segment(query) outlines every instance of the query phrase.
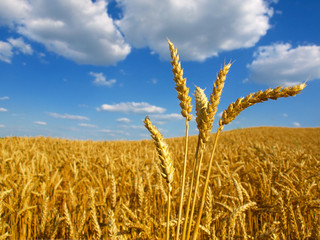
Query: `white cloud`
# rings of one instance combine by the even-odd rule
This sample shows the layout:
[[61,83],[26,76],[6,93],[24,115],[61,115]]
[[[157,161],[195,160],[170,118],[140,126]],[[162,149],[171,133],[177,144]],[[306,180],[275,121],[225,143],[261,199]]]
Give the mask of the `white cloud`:
[[38,125],[47,125],[47,123],[42,121],[35,121],[34,123]]
[[242,80],[242,84],[243,82],[244,84],[248,82],[249,80],[250,79],[246,78]]
[[180,114],[173,113],[171,114],[158,114],[150,115],[150,118],[155,119],[157,120],[155,121],[160,121],[177,120],[183,119],[183,116]]
[[6,42],[0,41],[0,60],[5,62],[7,63],[11,63],[11,59],[13,55],[12,49],[12,45]]
[[145,129],[144,124],[143,126],[143,122],[141,125],[124,125],[120,126],[121,128],[128,129]]
[[119,118],[115,121],[122,123],[129,123],[132,121],[128,118],[124,118],[126,117],[123,118]]
[[124,40],[123,36],[114,24],[112,19],[107,15],[107,1],[75,0],[36,1],[20,0],[3,0],[0,4],[0,24],[10,26],[20,34],[32,40],[42,44],[50,51],[81,64],[112,65],[124,59],[130,52],[130,47]]
[[4,108],[0,108],[0,112],[7,112],[8,110]]
[[4,0],[0,1],[0,25],[8,25],[13,28],[14,23],[17,22],[22,21],[24,17],[29,10],[30,6],[26,0]]
[[7,96],[3,96],[5,97],[0,97],[0,100],[7,100],[11,99]]
[[75,115],[65,114],[67,113],[63,114],[54,113],[51,112],[47,114],[51,116],[51,117],[64,119],[79,120],[89,120],[89,118],[84,116]]
[[11,38],[9,38],[8,41],[12,46],[16,48],[21,52],[24,54],[32,55],[33,54],[33,50],[30,44],[26,44],[22,38],[21,37],[19,38],[15,38],[17,39]]
[[284,117],[288,117],[288,114],[287,113],[283,113],[282,116]]
[[[116,133],[121,134],[125,133],[123,131],[119,130],[113,130],[105,129],[101,129],[100,132],[111,134],[115,134]],[[113,135],[115,136],[117,135]]]
[[164,1],[152,0],[145,1],[137,0],[119,0],[118,2],[123,10],[123,18],[115,22],[124,34],[129,43],[138,48],[149,47],[151,51],[159,53],[162,58],[168,58],[169,56],[166,39],[168,36],[178,49],[183,60],[195,60],[202,61],[209,57],[216,56],[219,52],[229,50],[252,47],[264,36],[270,27],[269,20],[273,13],[267,2],[262,0],[243,0],[241,1],[229,0],[222,1],[218,0],[163,0]]
[[96,110],[101,111],[108,111],[115,112],[134,113],[142,113],[146,114],[153,113],[162,113],[166,111],[166,109],[156,106],[148,104],[150,103],[142,102],[121,102],[123,103],[114,104],[112,105],[106,104],[100,105],[102,106]]
[[19,54],[21,51],[24,55],[25,54],[31,55],[33,52],[33,50],[29,44],[26,44],[22,38],[18,38],[14,39],[15,38],[10,38],[6,41],[9,41],[7,42],[0,41],[0,60],[9,63],[11,63],[11,60],[14,54]]
[[107,81],[105,76],[104,74],[100,72],[101,73],[90,72],[89,74],[95,78],[95,80],[93,82],[95,85],[106,86],[110,87],[114,85],[117,82],[115,81],[117,80],[113,79]]
[[5,126],[6,125],[0,124],[0,128],[4,128]]
[[301,126],[299,122],[293,122],[293,125],[296,127],[300,127]]
[[92,124],[83,123],[79,123],[81,124],[78,124],[78,126],[83,127],[96,128],[97,128],[97,126]]
[[252,63],[247,66],[251,72],[250,80],[262,84],[275,86],[276,85],[285,85],[285,86],[297,84],[309,80],[320,79],[320,46],[315,45],[305,46],[300,46],[293,48],[290,44],[274,44],[270,46],[265,46],[259,47],[257,51],[254,54],[254,59]]

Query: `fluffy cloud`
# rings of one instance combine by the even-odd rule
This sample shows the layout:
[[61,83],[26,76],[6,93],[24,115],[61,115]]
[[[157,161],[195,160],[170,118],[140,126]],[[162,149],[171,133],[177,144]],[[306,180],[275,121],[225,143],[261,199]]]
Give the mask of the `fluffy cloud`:
[[102,106],[96,110],[101,111],[108,111],[115,112],[134,113],[141,113],[145,114],[156,113],[162,113],[166,111],[166,109],[156,106],[150,104],[145,102],[125,102],[121,103],[111,105],[107,104],[100,105]]
[[5,97],[0,97],[0,100],[9,100],[9,97],[7,96],[3,96]]
[[93,2],[90,0],[71,0],[67,1],[63,0],[47,1],[9,0],[5,0],[0,2],[0,24],[4,25],[9,25],[19,33],[35,41],[45,45],[47,49],[57,54],[81,64],[112,65],[124,59],[130,52],[130,46],[124,41],[123,37],[107,13],[107,1],[100,0]]
[[4,128],[5,126],[6,125],[0,124],[0,128]]
[[114,85],[117,82],[115,81],[117,80],[113,79],[107,81],[105,76],[104,74],[100,72],[101,73],[90,72],[89,74],[95,78],[93,82],[95,85],[102,86],[106,86],[110,87]]
[[89,120],[89,118],[84,116],[74,115],[66,114],[62,114],[54,113],[51,112],[47,114],[51,116],[51,117],[64,119],[79,120]]
[[8,25],[13,28],[14,23],[17,22],[22,21],[23,18],[30,9],[30,6],[27,0],[3,0],[1,1],[0,2],[0,25]]
[[270,27],[269,20],[273,13],[272,8],[268,5],[267,1],[259,0],[243,0],[241,1],[229,0],[222,1],[218,0],[163,0],[164,1],[152,0],[145,1],[137,0],[119,0],[118,2],[123,10],[123,18],[115,22],[124,34],[129,43],[138,48],[148,47],[153,51],[159,53],[162,58],[169,58],[167,41],[165,37],[169,37],[178,49],[183,59],[188,60],[197,60],[202,61],[211,56],[215,56],[222,51],[254,46],[262,36],[264,36]]
[[[32,1],[26,0],[1,0],[0,5],[0,25],[8,26],[25,37],[42,44],[50,51],[81,64],[108,65],[113,65],[127,57],[131,50],[130,44],[138,48],[148,47],[163,58],[169,58],[166,36],[170,38],[178,49],[183,60],[195,60],[202,61],[212,56],[216,56],[219,52],[254,46],[270,27],[269,20],[273,13],[269,0],[244,0],[240,1],[230,0],[221,1],[217,0],[165,0],[161,1],[155,0],[144,1],[138,0],[117,0],[118,5],[122,10],[122,19],[114,20],[107,14],[108,1],[104,0],[62,0],[48,1],[36,0]],[[11,59],[0,55],[2,61]]]
[[0,112],[7,112],[7,109],[3,108],[0,108]]
[[259,47],[257,51],[254,54],[254,59],[252,63],[247,66],[251,72],[250,81],[272,86],[279,85],[292,85],[309,80],[320,79],[320,46],[315,45],[305,46],[299,46],[294,48],[289,44],[274,44],[272,45]]

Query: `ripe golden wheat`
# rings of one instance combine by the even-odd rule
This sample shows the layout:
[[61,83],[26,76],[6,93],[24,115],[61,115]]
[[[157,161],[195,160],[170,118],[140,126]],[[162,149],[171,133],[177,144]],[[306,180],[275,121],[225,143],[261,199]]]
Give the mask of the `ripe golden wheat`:
[[184,138],[165,139],[147,117],[144,125],[150,131],[153,141],[148,140],[125,142],[74,141],[40,137],[6,137],[0,139],[0,239],[220,239],[320,239],[320,150],[319,146],[320,128],[297,129],[289,128],[251,128],[223,132],[223,128],[237,117],[246,108],[270,99],[293,96],[301,92],[305,84],[292,87],[270,89],[251,94],[234,102],[223,112],[216,134],[211,134],[212,126],[222,94],[224,83],[231,64],[227,64],[220,70],[208,100],[202,88],[196,87],[195,97],[196,121],[199,128],[199,136],[188,136],[192,108],[189,93],[178,56],[173,44],[169,40],[169,49],[171,54],[174,79],[182,114],[185,118],[186,134]]

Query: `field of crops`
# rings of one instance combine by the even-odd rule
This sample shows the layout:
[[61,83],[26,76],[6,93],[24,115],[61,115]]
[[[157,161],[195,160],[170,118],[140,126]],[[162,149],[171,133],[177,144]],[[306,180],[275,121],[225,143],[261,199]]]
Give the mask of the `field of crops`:
[[[75,141],[40,137],[32,138],[7,137],[0,140],[0,239],[163,239],[166,231],[167,194],[165,181],[161,175],[158,155],[151,140],[127,142],[123,141],[113,142]],[[199,232],[198,239],[232,239],[262,239],[320,239],[320,128],[252,128],[222,132],[217,147]],[[184,155],[184,138],[167,139],[175,168],[173,181],[170,219],[170,233],[172,240],[175,234],[180,196],[181,177]],[[189,139],[186,194],[188,190],[197,141],[195,136]],[[203,188],[213,141],[212,135],[204,153],[200,176],[199,189]],[[199,205],[196,204],[194,216],[197,216]],[[197,203],[201,196],[196,195]]]

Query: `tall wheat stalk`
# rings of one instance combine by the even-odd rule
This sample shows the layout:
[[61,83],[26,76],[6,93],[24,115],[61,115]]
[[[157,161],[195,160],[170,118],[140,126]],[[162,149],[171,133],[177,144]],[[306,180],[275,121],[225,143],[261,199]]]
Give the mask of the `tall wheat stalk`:
[[[210,101],[208,101],[203,89],[196,87],[195,96],[197,115],[196,122],[199,130],[198,141],[198,145],[196,151],[195,163],[194,165],[191,185],[193,186],[193,179],[196,172],[196,180],[195,189],[190,188],[189,200],[190,200],[193,192],[194,194],[193,202],[190,215],[190,221],[186,232],[184,231],[183,240],[186,238],[189,239],[191,230],[193,216],[195,207],[196,199],[196,195],[198,191],[199,180],[201,168],[202,159],[205,143],[208,141],[214,119],[223,89],[226,76],[231,66],[231,63],[229,63],[220,70],[215,83],[213,87],[213,91],[210,97]],[[188,214],[189,206],[190,202],[188,201],[186,217],[188,221]],[[200,154],[199,161],[197,161],[198,157],[198,152],[200,149]],[[187,226],[187,223],[184,225]]]
[[158,155],[161,162],[160,166],[162,171],[161,173],[163,177],[166,180],[168,189],[167,211],[166,239],[169,240],[170,234],[170,218],[171,198],[172,186],[174,169],[173,165],[173,161],[170,155],[167,144],[164,141],[163,137],[156,127],[153,125],[148,117],[146,117],[144,121],[145,125],[145,126],[149,131],[150,132],[157,150],[158,151]]
[[168,38],[169,49],[171,54],[171,59],[172,59],[171,63],[173,68],[172,71],[174,75],[174,80],[176,84],[176,89],[178,94],[178,98],[180,101],[180,105],[182,110],[181,113],[183,117],[185,117],[186,134],[185,135],[185,144],[184,163],[183,168],[181,188],[180,199],[178,218],[176,233],[176,240],[180,239],[179,238],[181,219],[183,203],[183,200],[185,188],[186,169],[187,163],[188,142],[189,126],[189,122],[192,118],[191,111],[192,111],[191,98],[189,95],[189,89],[186,85],[186,78],[183,78],[183,69],[181,69],[181,65],[179,61],[179,56],[177,53],[177,49],[174,48],[174,46]]

